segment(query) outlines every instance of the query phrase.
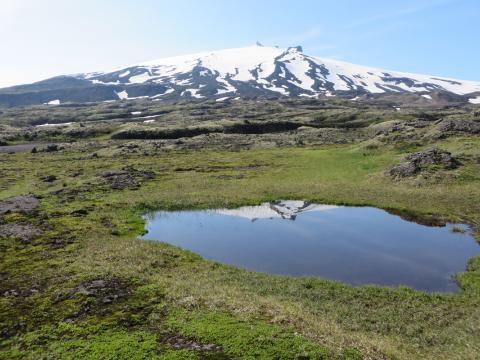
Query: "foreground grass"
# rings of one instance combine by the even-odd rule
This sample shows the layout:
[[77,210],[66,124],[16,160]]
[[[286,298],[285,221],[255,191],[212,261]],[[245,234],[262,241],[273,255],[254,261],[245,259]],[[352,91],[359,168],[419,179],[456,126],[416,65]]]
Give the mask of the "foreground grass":
[[[8,275],[0,290],[17,289],[21,295],[0,297],[0,318],[4,331],[0,358],[205,359],[252,358],[272,359],[373,358],[416,358],[475,359],[480,351],[480,260],[472,258],[467,272],[458,276],[463,291],[458,294],[427,294],[404,288],[392,289],[368,286],[354,288],[330,281],[311,278],[293,278],[255,273],[203,260],[199,256],[162,243],[136,240],[143,229],[142,214],[151,209],[169,209],[229,207],[278,199],[303,199],[326,203],[378,206],[427,218],[434,217],[478,226],[480,222],[480,165],[469,159],[477,154],[480,143],[476,138],[454,138],[437,145],[464,155],[464,166],[451,172],[396,183],[384,175],[385,169],[399,159],[406,150],[393,147],[368,150],[362,144],[354,145],[238,151],[168,152],[153,156],[135,155],[115,157],[106,150],[99,151],[100,157],[91,157],[94,151],[5,155],[1,160],[0,199],[31,192],[42,197],[42,210],[40,216],[9,215],[5,221],[31,221],[46,229],[44,235],[30,244],[20,244],[15,240],[2,239],[1,272]],[[112,190],[97,174],[102,170],[122,168],[127,165],[155,171],[158,177],[143,183],[139,190]],[[208,351],[171,346],[171,336],[180,336],[204,344],[214,344],[222,350]],[[103,279],[108,285],[108,299],[75,290],[93,279]],[[65,245],[57,248],[51,246],[51,238],[61,238]],[[59,180],[46,184],[41,177],[54,174]],[[71,211],[86,209],[86,216],[72,217]]]

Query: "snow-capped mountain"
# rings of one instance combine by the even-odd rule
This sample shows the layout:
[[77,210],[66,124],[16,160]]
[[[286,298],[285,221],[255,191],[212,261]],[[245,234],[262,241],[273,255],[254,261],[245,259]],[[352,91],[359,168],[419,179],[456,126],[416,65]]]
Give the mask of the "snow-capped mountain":
[[57,77],[33,84],[0,89],[0,103],[5,103],[9,95],[11,102],[15,102],[15,97],[23,96],[23,102],[41,103],[74,101],[78,102],[132,99],[145,97],[155,100],[203,99],[224,100],[228,98],[247,97],[313,97],[342,95],[352,97],[367,94],[398,93],[417,93],[429,99],[432,92],[443,92],[461,96],[471,94],[473,99],[480,90],[480,82],[468,81],[376,69],[307,55],[303,52],[301,47],[282,48],[258,46],[207,52],[190,55],[170,57],[108,71]]

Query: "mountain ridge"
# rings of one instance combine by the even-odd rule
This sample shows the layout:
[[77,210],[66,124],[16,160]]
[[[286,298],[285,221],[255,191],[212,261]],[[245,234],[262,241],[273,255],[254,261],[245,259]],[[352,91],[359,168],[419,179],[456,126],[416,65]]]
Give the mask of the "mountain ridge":
[[0,89],[0,104],[12,106],[49,103],[78,102],[92,102],[148,98],[159,101],[198,100],[214,99],[218,101],[239,98],[259,98],[301,97],[314,98],[327,96],[341,96],[353,99],[365,95],[415,93],[421,95],[427,100],[431,100],[431,94],[440,92],[456,96],[465,101],[476,100],[480,94],[480,82],[417,74],[379,69],[345,62],[306,55],[300,46],[287,48],[267,47],[258,44],[254,46],[198,53],[164,58],[105,71],[59,76],[31,84],[21,85]]

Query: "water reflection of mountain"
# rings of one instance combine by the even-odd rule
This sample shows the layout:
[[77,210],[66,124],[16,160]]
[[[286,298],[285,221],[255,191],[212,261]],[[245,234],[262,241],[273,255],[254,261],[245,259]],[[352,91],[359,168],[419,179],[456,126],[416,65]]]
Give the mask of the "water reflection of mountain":
[[292,200],[284,201],[282,200],[270,203],[266,203],[256,206],[246,206],[235,209],[222,209],[216,210],[217,213],[225,215],[241,217],[254,221],[258,219],[267,219],[280,218],[290,220],[295,220],[298,214],[313,211],[323,211],[339,207],[332,205],[323,205],[311,203],[303,201],[290,201]]

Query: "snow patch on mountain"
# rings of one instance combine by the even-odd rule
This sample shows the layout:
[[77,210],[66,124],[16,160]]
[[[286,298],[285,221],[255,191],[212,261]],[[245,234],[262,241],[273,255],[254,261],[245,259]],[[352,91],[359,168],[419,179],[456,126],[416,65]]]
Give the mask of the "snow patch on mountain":
[[119,99],[123,100],[124,99],[128,99],[128,94],[126,90],[120,92],[116,92],[116,96],[117,95]]
[[470,98],[469,101],[470,103],[475,104],[480,104],[480,96],[478,96],[474,98]]
[[74,123],[70,122],[66,122],[64,123],[47,123],[34,126],[37,127],[59,127],[68,126]]

